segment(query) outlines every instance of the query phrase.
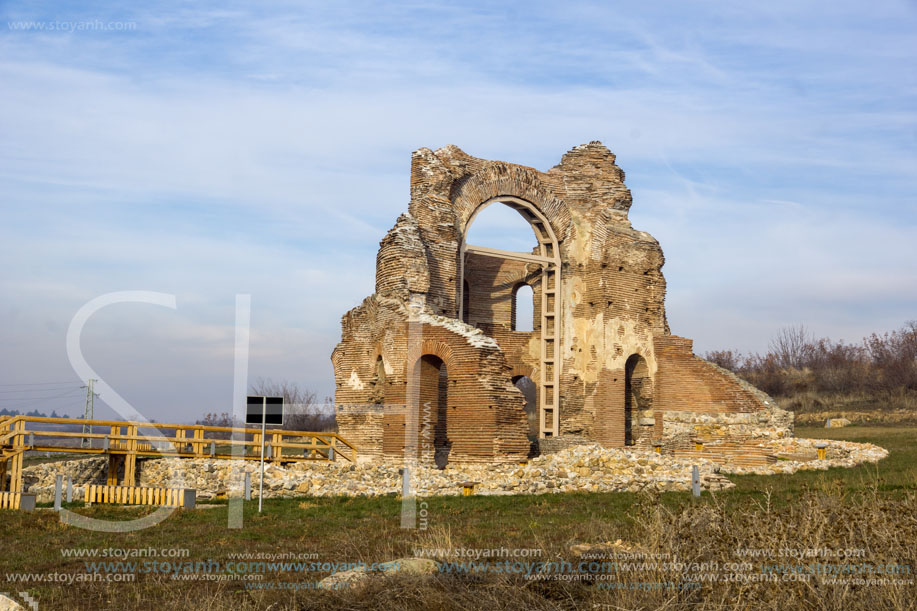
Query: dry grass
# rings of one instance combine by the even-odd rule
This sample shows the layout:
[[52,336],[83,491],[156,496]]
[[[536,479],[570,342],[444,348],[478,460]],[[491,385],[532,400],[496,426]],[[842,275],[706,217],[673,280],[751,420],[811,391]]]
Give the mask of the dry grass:
[[[82,561],[61,559],[61,547],[188,547],[193,560],[228,559],[231,552],[316,552],[321,561],[384,561],[414,555],[414,549],[496,548],[538,548],[545,556],[521,560],[580,563],[570,546],[623,540],[623,548],[648,554],[669,554],[667,562],[706,564],[706,568],[675,565],[629,566],[623,563],[654,558],[618,558],[616,570],[549,572],[543,581],[490,570],[455,570],[425,577],[411,576],[373,577],[363,587],[346,590],[249,590],[243,582],[174,581],[165,575],[139,575],[136,583],[102,583],[59,586],[28,584],[43,609],[460,609],[913,609],[917,598],[917,587],[912,583],[830,585],[816,574],[803,581],[775,572],[777,582],[700,581],[734,574],[757,580],[770,564],[807,566],[812,563],[916,566],[914,544],[917,539],[917,429],[855,428],[801,431],[882,443],[893,453],[878,466],[781,476],[744,476],[736,479],[737,489],[696,499],[680,492],[661,495],[589,494],[511,497],[429,498],[430,525],[427,530],[401,530],[398,498],[269,501],[262,517],[246,512],[246,527],[240,531],[227,531],[225,511],[217,509],[179,514],[154,529],[127,534],[91,533],[61,526],[52,513],[0,513],[0,538],[5,544],[0,573],[85,572]],[[779,552],[785,549],[862,550],[855,558],[751,558],[739,555],[741,548]],[[313,584],[329,573],[288,571],[264,575],[269,583]],[[97,517],[135,517],[124,510],[97,506],[88,511]],[[752,567],[727,567],[746,560]],[[886,576],[914,580],[913,574]],[[456,562],[468,559],[444,557],[440,560]],[[673,584],[672,589],[645,584]],[[574,573],[586,579],[569,580]],[[844,575],[853,579],[870,575]]]

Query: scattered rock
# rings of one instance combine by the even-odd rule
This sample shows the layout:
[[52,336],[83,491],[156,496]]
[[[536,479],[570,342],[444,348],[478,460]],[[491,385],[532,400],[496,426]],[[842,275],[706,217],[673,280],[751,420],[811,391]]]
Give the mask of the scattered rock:
[[387,573],[400,573],[416,575],[425,575],[434,574],[439,571],[439,566],[434,560],[425,558],[402,558],[381,565],[381,570]]
[[[443,470],[420,465],[411,469],[411,488],[420,496],[461,495],[463,482],[474,481],[476,495],[551,494],[568,492],[663,491],[687,491],[691,489],[691,469],[695,464],[699,470],[702,489],[721,490],[734,486],[723,474],[762,473],[792,473],[801,469],[826,469],[830,467],[849,467],[865,462],[876,462],[888,455],[887,451],[875,445],[842,441],[783,438],[760,440],[766,452],[780,458],[775,464],[755,467],[722,466],[702,458],[680,458],[646,449],[623,448],[607,449],[595,444],[572,446],[552,454],[537,457],[523,465],[450,464]],[[284,467],[272,465],[265,469],[264,494],[265,498],[398,495],[402,489],[401,465],[390,463],[354,465],[341,461],[291,463]],[[241,497],[243,472],[251,473],[252,495],[258,496],[258,463],[249,460],[241,465],[227,460],[167,458],[143,461],[140,470],[140,485],[197,489],[197,500],[204,501],[220,496]],[[82,498],[83,486],[89,483],[104,483],[106,458],[91,458],[82,460],[36,465],[23,470],[28,492],[38,495],[38,502],[50,502],[53,498],[55,478],[59,472],[73,477],[75,499]],[[816,454],[815,443],[828,443],[826,460],[813,460]]]
[[645,553],[645,549],[633,543],[628,543],[619,539],[614,542],[607,542],[595,544],[577,544],[573,545],[569,548],[572,553],[579,557],[587,556],[591,558],[612,558],[616,554],[627,553],[625,554]]
[[14,600],[0,593],[0,611],[25,611],[25,608]]
[[327,589],[354,588],[359,587],[373,578],[374,574],[381,575],[406,574],[411,575],[425,575],[436,574],[439,570],[439,566],[434,560],[423,558],[401,558],[378,565],[378,572],[374,573],[363,567],[331,574],[320,581],[319,587]]

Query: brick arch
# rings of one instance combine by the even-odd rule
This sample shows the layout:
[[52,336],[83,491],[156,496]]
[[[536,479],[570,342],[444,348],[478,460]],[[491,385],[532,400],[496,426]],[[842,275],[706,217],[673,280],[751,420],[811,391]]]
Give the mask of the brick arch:
[[[560,350],[563,314],[563,281],[561,275],[564,258],[560,244],[573,233],[570,210],[564,202],[553,195],[530,168],[500,163],[490,163],[478,172],[455,184],[452,195],[458,231],[457,268],[455,290],[457,295],[462,295],[467,231],[479,212],[494,203],[501,202],[515,209],[531,224],[538,239],[541,261],[545,270],[553,276],[553,313],[544,306],[549,297],[542,296],[541,324],[532,326],[541,330],[538,341],[542,343],[541,374],[537,385],[539,389],[540,436],[544,437],[558,435],[560,426],[559,383],[562,360]],[[553,319],[553,334],[548,336],[547,325]],[[544,229],[544,234],[539,236],[538,225]],[[552,337],[551,344],[546,344],[546,337]],[[465,314],[460,308],[459,318]]]
[[[511,329],[515,331],[519,330],[519,304],[518,293],[523,287],[527,287],[532,290],[532,296],[534,300],[534,289],[533,285],[523,279],[515,282],[511,291]],[[532,333],[535,329],[535,308],[532,304],[532,328],[528,331]]]
[[648,412],[655,417],[653,380],[646,357],[638,352],[634,352],[626,359],[624,369],[624,391],[625,445],[647,443],[653,434],[653,429],[646,430],[639,422],[639,413]]
[[375,367],[376,362],[379,357],[385,358],[383,353],[383,349],[381,341],[377,341],[373,346],[372,357],[371,355],[370,363]]
[[572,230],[571,215],[566,203],[553,195],[550,191],[537,177],[533,170],[519,166],[495,162],[487,165],[480,171],[455,184],[451,197],[454,203],[457,225],[463,240],[468,228],[468,224],[478,209],[504,197],[514,197],[526,201],[536,208],[547,220],[559,241],[566,239]]
[[[408,356],[405,366],[410,367],[416,366],[418,360],[427,355],[436,356],[446,364],[447,370],[453,371],[457,370],[457,362],[452,347],[442,341],[426,339],[421,341],[419,346],[413,349],[409,348]],[[411,371],[406,371],[405,374],[409,375]]]
[[535,368],[532,366],[520,363],[513,366],[510,372],[510,380],[514,382],[518,378],[523,376],[535,381],[534,374],[535,376]]

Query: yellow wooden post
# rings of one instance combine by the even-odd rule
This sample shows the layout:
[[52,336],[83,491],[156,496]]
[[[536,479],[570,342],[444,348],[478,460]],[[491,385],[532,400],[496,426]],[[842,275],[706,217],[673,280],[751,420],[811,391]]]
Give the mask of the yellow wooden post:
[[[199,457],[202,455],[203,449],[203,443],[194,443],[193,446],[194,454]],[[204,431],[200,428],[196,428],[193,433],[193,439],[204,439]]]
[[12,457],[10,491],[15,493],[19,493],[23,492],[22,472],[23,464],[25,436],[24,432],[26,424],[24,420],[19,420],[14,424],[14,429],[17,433],[13,438],[13,450],[20,450]]
[[124,462],[124,456],[122,455],[109,454],[109,460],[106,484],[110,486],[117,485],[119,481],[117,477],[119,468]]
[[282,434],[274,433],[272,436],[272,457],[279,459],[282,457],[282,452],[283,448],[281,447],[282,441]]
[[[134,486],[136,479],[136,453],[138,442],[136,439],[128,439],[126,443],[128,452],[125,458],[124,477],[123,484],[127,486]],[[137,437],[137,425],[130,425],[126,427],[128,437]]]

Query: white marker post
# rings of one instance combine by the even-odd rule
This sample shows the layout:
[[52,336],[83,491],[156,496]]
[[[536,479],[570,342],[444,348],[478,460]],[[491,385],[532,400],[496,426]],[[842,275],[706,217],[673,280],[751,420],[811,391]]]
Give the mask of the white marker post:
[[261,437],[261,447],[260,470],[259,497],[258,513],[262,513],[263,499],[264,467],[265,445],[266,421],[266,410],[267,398],[262,396]]
[[[264,476],[266,440],[266,428],[267,420],[271,418],[271,424],[282,425],[283,421],[284,402],[283,397],[247,396],[246,424],[256,424],[260,421],[261,426],[259,499],[258,512],[261,513],[263,508]],[[267,409],[267,405],[271,405],[270,414]]]

